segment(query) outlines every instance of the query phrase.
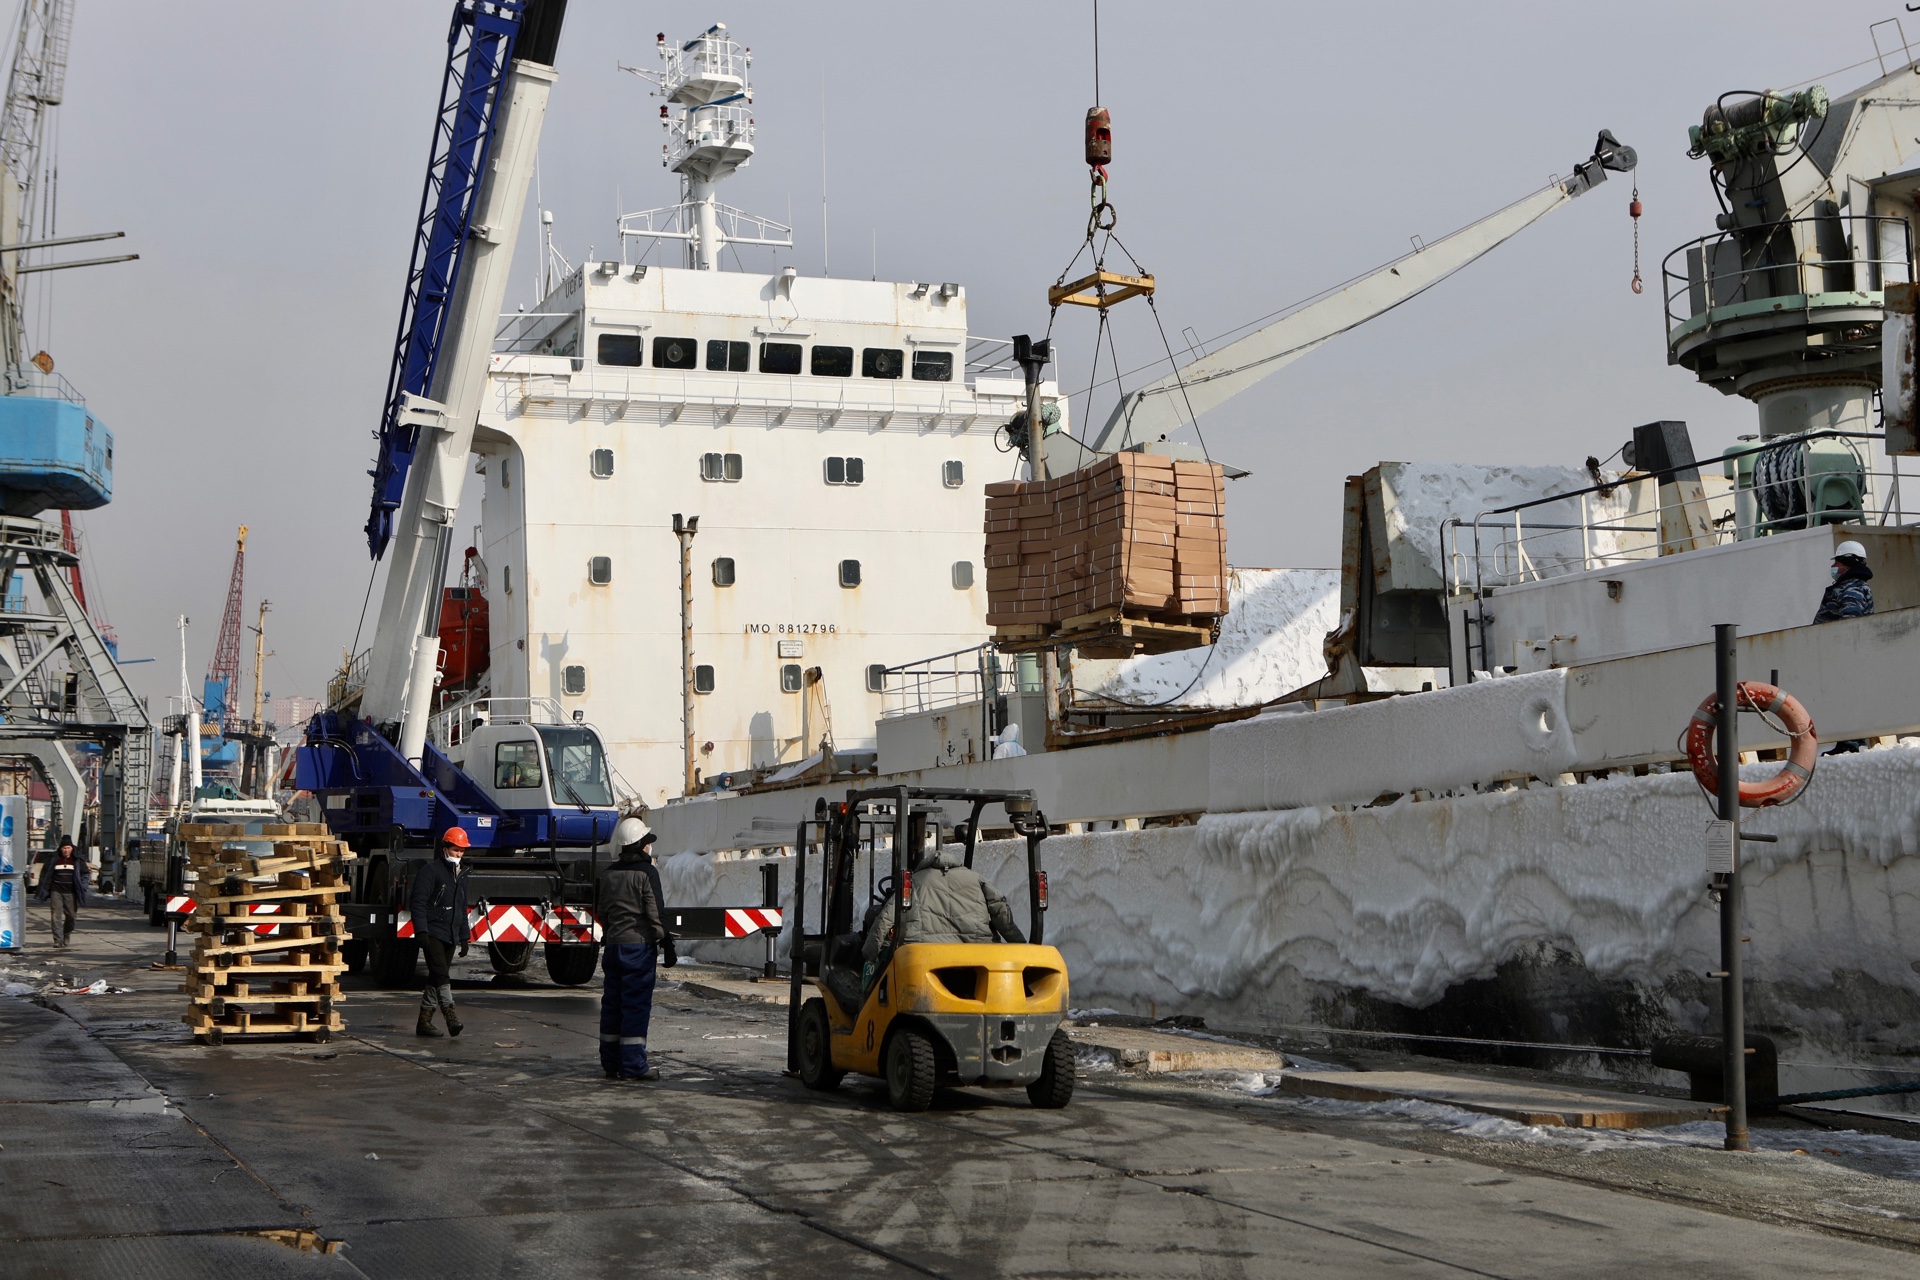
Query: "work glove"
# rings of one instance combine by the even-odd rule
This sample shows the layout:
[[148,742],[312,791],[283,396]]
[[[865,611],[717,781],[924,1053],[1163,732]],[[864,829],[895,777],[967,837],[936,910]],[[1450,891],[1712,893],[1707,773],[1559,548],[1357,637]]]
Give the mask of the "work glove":
[[457,953],[459,957],[463,958],[467,956],[469,951],[469,943],[463,942],[459,945]]
[[679,960],[673,938],[669,936],[664,940],[663,945],[664,954],[662,963],[664,967],[669,968],[677,966]]

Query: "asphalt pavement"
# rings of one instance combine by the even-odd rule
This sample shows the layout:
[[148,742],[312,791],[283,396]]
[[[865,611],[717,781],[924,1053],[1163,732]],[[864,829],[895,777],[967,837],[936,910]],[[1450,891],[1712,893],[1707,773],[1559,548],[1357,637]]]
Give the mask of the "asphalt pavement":
[[[37,931],[27,953],[0,957],[4,981],[39,994],[0,1000],[0,1272],[11,1278],[361,1276],[407,1278],[702,1276],[1591,1277],[1683,1270],[1691,1277],[1920,1275],[1920,1183],[1847,1159],[1778,1151],[1739,1156],[1693,1147],[1584,1151],[1463,1134],[1387,1114],[1317,1109],[1232,1077],[1091,1073],[1064,1112],[1032,1110],[1020,1092],[952,1091],[916,1117],[889,1112],[877,1084],[850,1079],[836,1094],[815,1096],[784,1075],[784,1008],[662,984],[651,1036],[660,1082],[606,1082],[597,1066],[597,993],[531,978],[494,979],[477,947],[455,987],[467,1030],[456,1040],[415,1038],[416,993],[352,988],[344,1008],[348,1031],[324,1046],[294,1041],[195,1046],[180,1021],[179,975],[152,969],[165,937],[124,906],[87,909],[74,949],[54,954]],[[291,1248],[292,1231],[338,1246],[331,1254]],[[101,979],[107,992],[57,995]]]

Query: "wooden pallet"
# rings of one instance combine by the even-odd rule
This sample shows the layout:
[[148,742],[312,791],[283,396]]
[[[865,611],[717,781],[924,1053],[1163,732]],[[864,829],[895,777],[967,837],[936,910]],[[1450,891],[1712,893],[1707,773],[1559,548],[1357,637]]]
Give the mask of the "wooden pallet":
[[[180,989],[191,1001],[183,1018],[199,1043],[217,1045],[236,1038],[295,1035],[322,1042],[345,1026],[336,1007],[343,999],[338,979],[346,967],[340,955],[348,934],[339,903],[351,892],[347,864],[355,855],[320,824],[270,824],[257,833],[218,824],[187,824],[180,831],[196,876],[197,906],[187,925],[197,935]],[[271,935],[257,932],[263,925],[275,928]]]
[[1001,626],[995,629],[995,646],[1009,652],[1031,651],[1060,646],[1072,647],[1088,658],[1113,658],[1162,653],[1211,645],[1218,640],[1220,618],[1182,615],[1179,621],[1117,606],[1066,619],[1057,628],[1033,625]]

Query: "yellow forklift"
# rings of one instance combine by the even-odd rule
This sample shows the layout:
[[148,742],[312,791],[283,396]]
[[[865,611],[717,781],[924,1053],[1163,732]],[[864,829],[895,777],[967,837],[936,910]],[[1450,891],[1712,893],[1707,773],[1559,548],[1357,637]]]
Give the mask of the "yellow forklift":
[[[1049,830],[1031,792],[891,787],[850,790],[841,804],[820,799],[812,822],[801,822],[797,839],[787,1068],[812,1090],[832,1090],[849,1071],[883,1079],[890,1104],[903,1111],[924,1111],[941,1086],[1024,1087],[1033,1106],[1056,1108],[1068,1105],[1075,1080],[1072,1044],[1062,1025],[1068,1006],[1068,973],[1059,951],[1043,944],[1047,883],[1039,850]],[[997,804],[1027,844],[1029,942],[901,943],[914,918],[913,871],[950,842],[964,845],[964,865],[971,870],[982,812]],[[894,899],[895,923],[871,964],[863,956],[867,935],[888,899]],[[867,909],[856,916],[859,872],[865,866]],[[810,851],[818,848],[817,891],[809,898]],[[956,824],[949,820],[949,808],[966,808],[969,817]],[[802,999],[809,978],[816,993]]]

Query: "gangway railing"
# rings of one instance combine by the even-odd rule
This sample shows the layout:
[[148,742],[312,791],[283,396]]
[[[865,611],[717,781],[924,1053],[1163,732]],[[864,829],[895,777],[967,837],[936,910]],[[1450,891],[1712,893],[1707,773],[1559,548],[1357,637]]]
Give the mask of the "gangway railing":
[[1039,668],[1032,655],[1002,655],[991,643],[885,669],[882,674],[883,720],[982,703],[988,698],[1040,693],[1041,687]]

